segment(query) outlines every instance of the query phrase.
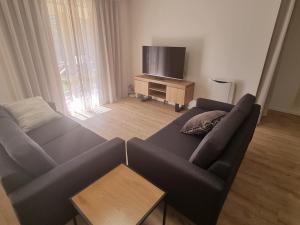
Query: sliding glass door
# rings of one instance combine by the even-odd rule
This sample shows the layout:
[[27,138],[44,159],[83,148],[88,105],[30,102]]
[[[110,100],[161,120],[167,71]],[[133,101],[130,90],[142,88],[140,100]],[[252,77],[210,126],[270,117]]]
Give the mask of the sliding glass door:
[[99,96],[100,92],[99,87],[99,82],[97,73],[100,73],[100,68],[97,64],[96,57],[97,42],[95,32],[95,20],[93,10],[93,5],[91,0],[47,0],[48,11],[50,19],[52,33],[55,45],[57,60],[65,97],[68,109],[71,112],[91,111],[99,105]]

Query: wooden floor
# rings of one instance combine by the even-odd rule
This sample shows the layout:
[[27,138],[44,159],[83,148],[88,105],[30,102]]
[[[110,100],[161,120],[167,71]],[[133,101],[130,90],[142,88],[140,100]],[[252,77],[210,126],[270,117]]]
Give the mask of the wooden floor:
[[19,225],[19,223],[10,204],[9,200],[4,191],[1,185],[0,186],[0,225]]
[[138,137],[144,139],[150,136],[182,114],[183,113],[176,113],[173,106],[156,101],[152,101],[142,102],[135,98],[128,98],[113,104],[105,105],[103,111],[110,110],[105,112],[84,120],[77,120],[78,122],[107,139],[111,139],[115,137],[119,137],[125,140],[128,140],[133,137]]
[[[270,112],[268,116],[264,118],[261,123],[257,128],[250,146],[226,201],[219,220],[218,225],[300,225],[300,117],[274,112]],[[111,110],[87,119],[81,121],[82,124],[105,138],[110,139],[117,136],[127,140],[133,137],[139,137],[144,139],[160,129],[182,114],[175,113],[173,107],[156,101],[142,102],[135,99],[129,98],[114,104],[107,105]],[[167,224],[169,225],[192,224],[173,209],[168,211]],[[145,223],[151,225],[161,224],[160,212],[156,211]],[[3,199],[0,192],[0,201],[4,200]],[[2,225],[1,216],[0,223]]]
[[238,224],[247,225],[295,225],[300,224],[300,117],[271,111],[263,120],[256,130],[254,137],[231,190],[222,212],[219,222],[220,225]]

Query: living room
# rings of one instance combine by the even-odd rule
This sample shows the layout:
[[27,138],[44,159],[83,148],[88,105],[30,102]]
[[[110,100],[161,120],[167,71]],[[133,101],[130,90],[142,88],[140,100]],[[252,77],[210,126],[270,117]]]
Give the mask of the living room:
[[203,224],[207,225],[252,224],[299,224],[299,183],[300,111],[299,46],[300,3],[294,0],[231,0],[219,1],[197,0],[13,0],[0,0],[0,168],[0,224],[42,225],[105,224]]

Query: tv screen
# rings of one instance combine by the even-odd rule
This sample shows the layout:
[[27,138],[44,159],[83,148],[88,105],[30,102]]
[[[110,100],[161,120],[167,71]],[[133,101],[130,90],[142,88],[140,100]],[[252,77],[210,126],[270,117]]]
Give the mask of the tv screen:
[[143,73],[149,75],[162,76],[179,79],[183,79],[184,66],[186,47],[172,47],[150,46],[143,46]]

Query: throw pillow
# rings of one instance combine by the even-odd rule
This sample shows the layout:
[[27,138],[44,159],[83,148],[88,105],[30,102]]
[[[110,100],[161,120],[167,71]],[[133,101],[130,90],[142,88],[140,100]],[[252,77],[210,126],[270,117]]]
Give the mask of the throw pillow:
[[212,131],[207,134],[193,153],[190,158],[189,161],[197,165],[202,168],[206,169],[222,154],[224,149],[231,139],[234,134],[244,121],[251,112],[253,106],[255,102],[256,97],[249,94],[246,94],[222,120],[212,130]]
[[186,124],[182,127],[181,132],[187,134],[198,135],[202,134],[207,133],[225,116],[227,112],[218,110],[213,110],[215,111],[210,111],[202,113],[193,117],[185,123]]
[[9,104],[5,104],[3,105],[10,113],[16,120],[18,124],[23,131],[27,132],[41,126],[50,121],[61,117],[61,115],[57,113],[40,97],[32,97],[34,98],[30,98],[15,102]]

